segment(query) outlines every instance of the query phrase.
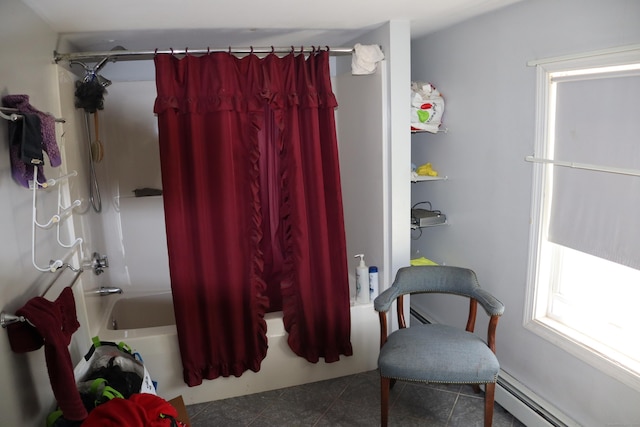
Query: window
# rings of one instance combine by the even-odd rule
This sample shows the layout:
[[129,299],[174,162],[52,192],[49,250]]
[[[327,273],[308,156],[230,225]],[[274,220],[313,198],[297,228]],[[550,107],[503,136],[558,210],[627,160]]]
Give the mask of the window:
[[636,314],[640,291],[640,151],[640,45],[610,51],[536,62],[538,81],[536,156],[527,159],[534,162],[533,210],[528,285],[529,290],[525,326],[611,375],[640,390],[640,343],[637,339],[640,317]]

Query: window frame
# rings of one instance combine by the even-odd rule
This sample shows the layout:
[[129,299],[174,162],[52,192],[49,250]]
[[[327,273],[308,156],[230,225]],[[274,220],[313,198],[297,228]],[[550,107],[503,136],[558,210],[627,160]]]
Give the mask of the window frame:
[[583,334],[547,316],[547,308],[550,303],[553,291],[551,283],[547,280],[552,263],[541,258],[548,255],[550,251],[542,252],[544,226],[543,221],[549,214],[542,209],[549,209],[550,204],[544,199],[551,196],[544,191],[545,183],[551,179],[552,168],[547,161],[536,162],[535,159],[550,159],[548,141],[554,128],[555,105],[549,106],[555,96],[551,88],[551,73],[640,62],[640,45],[632,45],[588,53],[531,61],[527,65],[536,67],[536,120],[534,156],[526,159],[533,162],[531,221],[526,295],[523,325],[527,329],[608,375],[617,379],[640,392],[640,373],[621,365],[599,350],[596,342]]

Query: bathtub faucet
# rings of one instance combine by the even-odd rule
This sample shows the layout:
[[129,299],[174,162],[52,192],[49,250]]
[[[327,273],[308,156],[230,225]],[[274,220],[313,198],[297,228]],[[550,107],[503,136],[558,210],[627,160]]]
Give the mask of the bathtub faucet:
[[122,294],[123,292],[121,288],[117,287],[105,287],[103,286],[93,292],[101,296],[104,296],[114,294]]
[[94,251],[92,258],[92,263],[91,265],[94,271],[94,275],[99,275],[103,273],[105,268],[109,268],[108,258],[106,255],[102,257],[99,253],[95,252]]

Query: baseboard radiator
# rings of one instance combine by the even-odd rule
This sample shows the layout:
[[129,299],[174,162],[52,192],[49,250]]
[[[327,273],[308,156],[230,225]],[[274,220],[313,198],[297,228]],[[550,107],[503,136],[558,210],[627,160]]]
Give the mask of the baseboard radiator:
[[[577,423],[569,418],[553,405],[543,399],[507,373],[501,370],[498,378],[495,396],[495,400],[506,410],[528,427],[569,427],[580,426]],[[410,313],[413,321],[424,323],[433,323],[427,315],[411,308]]]

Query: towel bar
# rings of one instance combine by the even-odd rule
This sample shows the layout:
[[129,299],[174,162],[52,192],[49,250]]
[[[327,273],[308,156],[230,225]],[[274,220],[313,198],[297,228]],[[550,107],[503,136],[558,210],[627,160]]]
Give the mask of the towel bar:
[[[29,320],[23,316],[12,314],[7,313],[3,311],[0,314],[0,325],[2,328],[6,328],[10,325],[15,323],[26,322],[33,326]],[[72,288],[74,286],[83,270],[82,268],[77,269],[70,265],[71,264],[65,263],[60,269],[68,268],[75,272],[74,278],[73,279],[69,286]],[[40,296],[43,297],[48,292],[58,279],[62,272],[62,270],[60,273],[42,293]]]

